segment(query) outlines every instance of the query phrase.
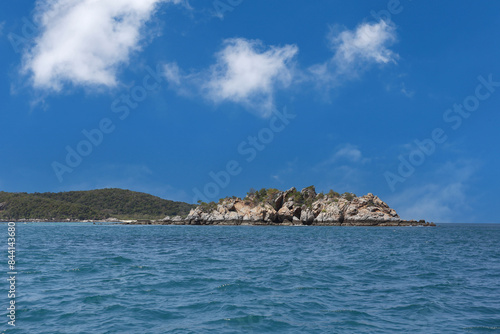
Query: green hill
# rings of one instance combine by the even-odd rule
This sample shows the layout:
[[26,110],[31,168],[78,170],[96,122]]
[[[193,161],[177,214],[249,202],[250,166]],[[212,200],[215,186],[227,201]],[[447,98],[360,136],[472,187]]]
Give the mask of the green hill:
[[159,219],[166,216],[187,215],[189,211],[194,205],[182,202],[176,202],[159,198],[155,196],[143,193],[120,189],[101,189],[88,191],[75,191],[55,193],[16,193],[0,192],[0,219],[4,220],[27,219],[56,219],[95,220],[113,217],[121,219]]

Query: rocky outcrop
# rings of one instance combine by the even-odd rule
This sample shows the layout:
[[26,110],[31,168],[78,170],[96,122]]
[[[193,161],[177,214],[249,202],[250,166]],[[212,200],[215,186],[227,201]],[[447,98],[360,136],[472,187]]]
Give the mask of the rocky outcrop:
[[154,223],[161,224],[217,225],[327,225],[350,226],[435,226],[434,224],[423,221],[407,221],[401,220],[397,213],[378,197],[370,193],[359,198],[352,194],[346,194],[342,195],[332,192],[328,194],[317,194],[313,186],[302,189],[299,193],[294,187],[284,192],[273,189],[254,192],[243,199],[234,197],[222,199],[217,203],[203,204],[191,210],[188,216],[183,219],[179,217],[167,217]]

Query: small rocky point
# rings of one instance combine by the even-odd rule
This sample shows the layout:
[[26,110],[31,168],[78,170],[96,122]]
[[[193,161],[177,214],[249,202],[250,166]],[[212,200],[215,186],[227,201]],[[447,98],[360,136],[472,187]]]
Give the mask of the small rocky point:
[[221,199],[218,203],[202,203],[197,207],[191,210],[188,216],[184,218],[177,216],[172,218],[168,217],[158,221],[147,221],[127,222],[124,224],[182,225],[302,225],[325,226],[436,226],[423,220],[418,221],[412,220],[408,221],[400,219],[397,212],[376,196],[370,193],[361,197],[348,193],[341,195],[332,191],[327,194],[317,194],[313,185],[299,192],[294,188],[284,191],[273,189],[251,190],[244,199],[234,197]]

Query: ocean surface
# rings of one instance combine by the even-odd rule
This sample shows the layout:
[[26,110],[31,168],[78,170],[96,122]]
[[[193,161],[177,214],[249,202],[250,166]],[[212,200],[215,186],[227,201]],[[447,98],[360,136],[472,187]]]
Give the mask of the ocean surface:
[[7,224],[0,224],[4,241],[0,300],[4,315],[0,319],[0,333],[236,333],[500,333],[500,224],[443,224],[435,228],[413,227],[280,227],[216,226],[133,226],[78,224],[17,223],[16,328],[7,325]]

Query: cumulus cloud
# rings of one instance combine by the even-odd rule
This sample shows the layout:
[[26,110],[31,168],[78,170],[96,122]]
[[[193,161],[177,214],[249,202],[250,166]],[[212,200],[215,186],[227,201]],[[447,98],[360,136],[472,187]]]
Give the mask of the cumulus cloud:
[[347,68],[356,63],[383,63],[394,62],[398,56],[386,47],[396,42],[395,26],[384,21],[379,22],[371,24],[367,23],[359,25],[355,31],[346,30],[337,35],[331,34],[329,38],[332,49],[335,50],[334,62],[342,68]]
[[208,81],[202,86],[207,97],[216,103],[227,101],[242,104],[251,109],[259,110],[263,116],[269,115],[274,107],[274,92],[281,87],[288,87],[291,83],[293,76],[292,61],[298,51],[298,47],[294,45],[286,45],[282,47],[272,46],[266,49],[260,41],[239,38],[226,40],[224,49],[217,54],[217,62],[210,70]]
[[376,64],[386,64],[392,62],[396,62],[399,56],[388,48],[397,41],[396,27],[392,24],[383,20],[377,23],[363,23],[353,30],[347,30],[331,29],[328,40],[330,47],[334,53],[331,59],[324,63],[314,65],[309,69],[315,80],[330,82],[335,85],[343,77],[354,77],[371,65]]
[[[323,63],[312,66],[305,72],[298,67],[295,59],[299,49],[296,45],[274,46],[266,46],[261,41],[235,38],[225,40],[221,51],[215,54],[216,62],[208,69],[193,72],[185,74],[176,63],[169,63],[164,66],[165,75],[170,87],[182,95],[191,96],[200,95],[217,104],[225,102],[236,103],[265,117],[270,115],[275,108],[276,92],[289,88],[293,84],[303,83],[312,80],[320,87],[330,88],[339,85],[341,78],[355,76],[369,64],[395,62],[399,56],[386,48],[396,40],[395,26],[384,21],[372,24],[366,23],[359,26],[354,31],[344,30],[337,34],[330,34],[329,39],[330,45],[334,53],[332,57]],[[350,149],[351,159],[354,158],[354,149]],[[347,148],[341,154],[348,155]]]
[[199,95],[216,104],[227,102],[239,104],[263,117],[269,116],[275,108],[275,93],[280,89],[284,89],[290,86],[294,77],[294,58],[298,51],[298,47],[294,45],[276,46],[264,46],[260,40],[249,40],[242,38],[234,38],[223,41],[223,49],[215,54],[216,62],[207,69],[186,74],[179,67],[176,63],[168,63],[164,65],[164,75],[172,89],[176,90],[180,95],[190,96]]
[[142,29],[160,4],[164,2],[178,3],[183,2],[180,0],[38,0],[35,17],[41,32],[35,40],[34,46],[24,55],[24,71],[30,74],[34,87],[56,91],[60,91],[66,83],[70,83],[76,86],[104,86],[111,87],[117,84],[117,73],[120,66],[128,63],[131,52],[140,50],[143,33]]

